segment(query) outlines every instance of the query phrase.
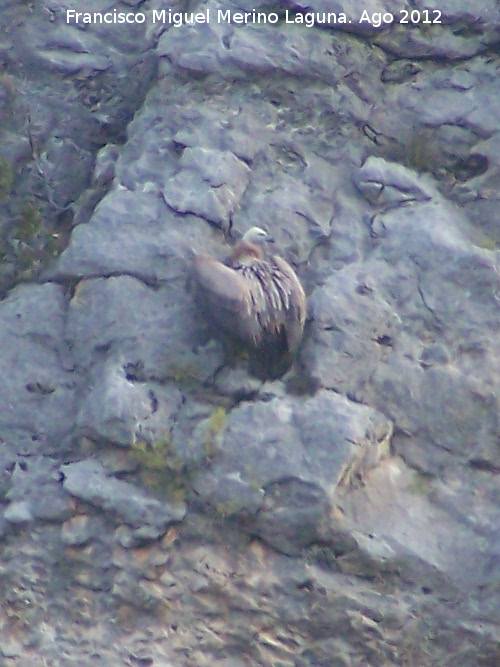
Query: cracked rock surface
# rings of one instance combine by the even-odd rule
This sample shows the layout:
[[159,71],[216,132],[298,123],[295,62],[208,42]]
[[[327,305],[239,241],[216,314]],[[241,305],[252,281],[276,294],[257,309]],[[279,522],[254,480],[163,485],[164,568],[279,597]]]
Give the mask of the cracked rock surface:
[[[498,273],[500,156],[500,8],[493,2],[412,2],[414,12],[441,12],[441,24],[402,24],[400,2],[353,2],[347,11],[335,0],[272,3],[196,0],[188,11],[210,12],[211,23],[154,24],[152,13],[166,8],[157,0],[116,2],[116,12],[144,13],[144,24],[66,23],[67,2],[45,0],[32,4],[4,0],[0,17],[0,255],[0,541],[0,665],[4,666],[135,665],[172,667],[487,666],[500,664],[499,527],[500,282]],[[221,257],[253,225],[265,227],[301,279],[308,295],[307,331],[293,369],[279,381],[262,383],[248,375],[244,358],[230,364],[195,307],[189,273],[194,251]],[[277,12],[277,24],[216,22],[217,11]],[[291,17],[345,11],[352,23],[286,22],[286,9]],[[358,20],[363,12],[392,12],[396,18],[377,27]],[[106,11],[96,0],[68,4],[77,11]],[[183,3],[172,3],[171,11],[186,11]]]

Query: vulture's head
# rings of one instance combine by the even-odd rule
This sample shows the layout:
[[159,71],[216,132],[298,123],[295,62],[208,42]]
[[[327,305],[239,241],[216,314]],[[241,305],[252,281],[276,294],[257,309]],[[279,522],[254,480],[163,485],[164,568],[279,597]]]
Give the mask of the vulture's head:
[[258,245],[262,245],[266,243],[273,243],[274,241],[273,237],[267,233],[268,232],[257,226],[253,226],[244,234],[242,238],[242,242]]

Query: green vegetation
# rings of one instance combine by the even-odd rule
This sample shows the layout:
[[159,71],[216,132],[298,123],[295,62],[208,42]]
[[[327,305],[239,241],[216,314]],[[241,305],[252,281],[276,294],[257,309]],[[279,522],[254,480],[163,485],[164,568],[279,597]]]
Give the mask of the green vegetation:
[[208,419],[208,429],[211,434],[215,435],[219,435],[225,429],[227,422],[226,412],[223,406],[217,406],[214,410]]
[[151,470],[162,471],[167,468],[172,469],[170,464],[173,460],[171,456],[171,440],[169,434],[151,443],[151,444],[144,441],[138,441],[132,445],[130,450],[132,457],[136,460],[145,468]]
[[405,160],[407,166],[414,169],[418,172],[429,171],[433,171],[437,165],[435,152],[437,143],[436,138],[428,131],[422,129],[415,133],[408,144],[406,153]]
[[22,203],[20,209],[20,220],[16,230],[16,236],[18,239],[27,243],[32,242],[40,231],[41,230],[42,220],[39,210],[32,201],[25,199]]
[[141,468],[139,475],[142,483],[154,492],[175,501],[184,501],[186,497],[186,476],[183,463],[172,453],[171,437],[167,434],[152,443],[141,441],[134,443],[130,449],[131,456],[140,464]]
[[14,179],[14,174],[12,164],[8,161],[0,157],[0,201],[6,200],[9,196],[11,192]]
[[212,505],[213,511],[216,517],[221,520],[225,521],[232,516],[238,513],[241,508],[235,501],[231,502],[227,500],[224,502],[216,502]]
[[259,492],[263,491],[262,490],[262,485],[260,481],[256,479],[252,479],[249,483],[249,487],[253,490]]
[[430,488],[431,476],[427,474],[415,471],[411,480],[406,489],[411,493],[418,495],[426,496],[430,493]]
[[176,473],[169,469],[160,471],[156,470],[144,469],[139,474],[139,478],[142,485],[150,490],[159,496],[167,498],[169,501],[180,502],[186,501],[187,491],[186,483],[182,475]]
[[170,374],[172,378],[175,383],[186,388],[198,386],[200,381],[198,376],[195,370],[188,366],[180,367],[174,368],[170,370]]
[[[13,220],[8,232],[9,239],[0,241],[0,257],[2,261],[2,269],[0,273],[0,292],[10,288],[13,284],[23,281],[29,281],[35,278],[39,269],[51,259],[59,254],[67,242],[67,231],[54,233],[46,227],[43,213],[34,199],[24,198],[23,200],[12,205]],[[0,159],[0,172],[2,168]]]
[[498,250],[498,241],[495,239],[485,234],[482,235],[476,240],[475,245],[486,250],[493,251]]
[[226,427],[227,421],[226,410],[221,406],[217,406],[206,420],[206,429],[204,445],[204,451],[208,460],[212,459],[216,453],[218,448],[218,439]]

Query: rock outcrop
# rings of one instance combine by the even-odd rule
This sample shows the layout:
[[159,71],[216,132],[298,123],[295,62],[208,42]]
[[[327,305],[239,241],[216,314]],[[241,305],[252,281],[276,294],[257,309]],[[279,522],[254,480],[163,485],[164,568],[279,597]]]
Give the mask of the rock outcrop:
[[[67,21],[67,5],[56,0],[23,3],[7,0],[0,15],[2,72],[0,79],[0,355],[1,605],[0,662],[6,665],[161,665],[165,666],[330,665],[492,665],[500,663],[500,602],[495,570],[500,560],[498,484],[499,469],[500,317],[498,276],[500,148],[498,53],[500,8],[493,3],[413,3],[407,19],[395,0],[353,2],[345,9],[337,1],[254,3],[208,0],[189,9],[210,16],[209,22],[153,20],[165,3],[117,2],[112,11],[132,16],[132,23]],[[308,316],[292,374],[264,383],[226,361],[189,296],[192,247],[223,258],[237,237],[257,223],[269,231],[308,294]],[[276,13],[271,22],[234,19],[235,11]],[[88,0],[80,12],[105,12],[98,0]],[[328,26],[318,14],[335,13],[340,19]]]

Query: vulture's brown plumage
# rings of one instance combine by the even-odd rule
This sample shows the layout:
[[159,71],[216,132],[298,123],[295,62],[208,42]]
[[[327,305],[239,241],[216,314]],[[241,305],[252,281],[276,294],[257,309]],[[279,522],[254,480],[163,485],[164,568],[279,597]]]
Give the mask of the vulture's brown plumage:
[[224,264],[208,254],[198,253],[194,259],[194,275],[197,286],[197,300],[202,311],[212,326],[214,334],[225,342],[227,349],[247,351],[250,357],[250,372],[262,379],[275,379],[284,374],[290,367],[302,338],[306,314],[306,296],[299,280],[291,266],[282,258],[275,254],[267,261],[259,244],[270,239],[265,231],[257,227],[252,227],[234,248]]

